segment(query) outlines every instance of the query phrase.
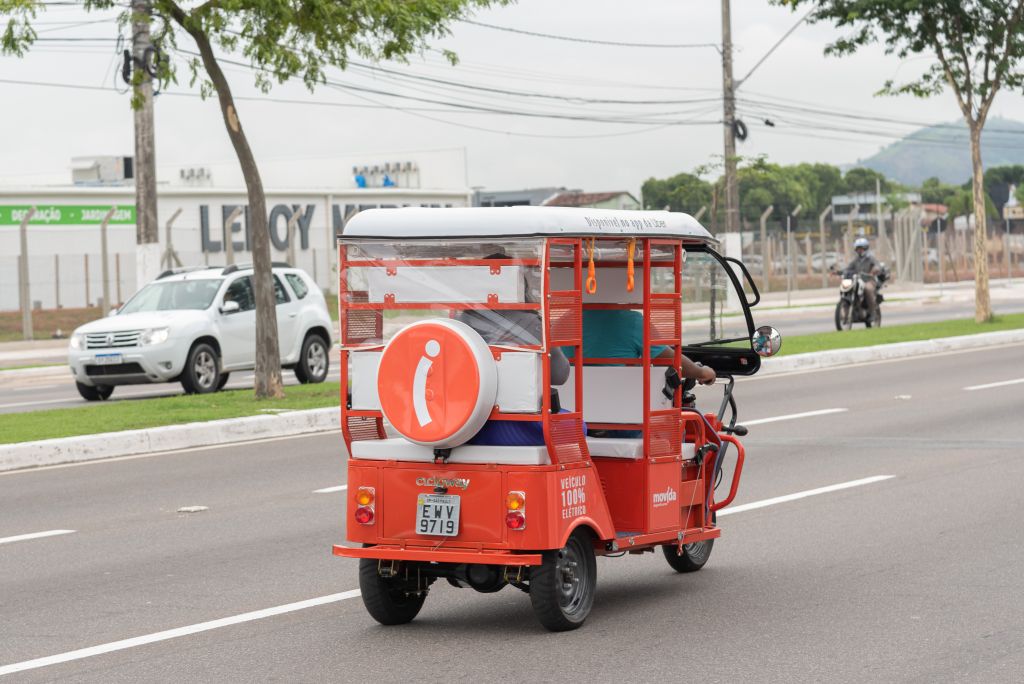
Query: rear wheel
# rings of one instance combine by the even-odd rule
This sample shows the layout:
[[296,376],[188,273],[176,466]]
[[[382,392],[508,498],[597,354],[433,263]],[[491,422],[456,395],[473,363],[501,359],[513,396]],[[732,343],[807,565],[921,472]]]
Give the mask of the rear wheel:
[[408,623],[414,619],[420,611],[426,598],[426,590],[416,591],[417,587],[400,578],[382,578],[379,572],[380,560],[364,558],[360,560],[359,573],[360,592],[367,611],[375,620],[384,625],[395,625]]
[[113,391],[113,386],[99,385],[91,386],[76,382],[76,387],[80,395],[88,401],[100,401],[108,399],[111,395]]
[[707,563],[713,547],[714,539],[709,539],[684,545],[681,553],[677,553],[677,546],[673,544],[664,545],[662,549],[666,559],[670,566],[678,572],[685,573],[698,571]]
[[562,549],[544,552],[542,566],[532,568],[529,587],[531,602],[537,618],[546,629],[553,631],[566,631],[575,629],[581,626],[591,610],[596,592],[596,563],[591,536],[586,529],[577,528]]
[[315,333],[311,333],[304,339],[299,360],[294,369],[295,374],[300,383],[320,383],[326,379],[329,368],[329,354],[327,342],[319,335]]
[[217,354],[213,347],[205,343],[198,343],[193,346],[189,353],[181,378],[181,383],[185,392],[191,394],[211,393],[219,389],[220,374],[220,362]]

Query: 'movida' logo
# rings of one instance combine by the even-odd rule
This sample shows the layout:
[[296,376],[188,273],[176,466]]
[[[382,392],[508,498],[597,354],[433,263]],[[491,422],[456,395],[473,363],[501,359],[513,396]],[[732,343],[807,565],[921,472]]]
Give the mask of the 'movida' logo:
[[665,490],[667,491],[653,493],[653,507],[660,507],[665,506],[677,500],[677,492],[670,486]]

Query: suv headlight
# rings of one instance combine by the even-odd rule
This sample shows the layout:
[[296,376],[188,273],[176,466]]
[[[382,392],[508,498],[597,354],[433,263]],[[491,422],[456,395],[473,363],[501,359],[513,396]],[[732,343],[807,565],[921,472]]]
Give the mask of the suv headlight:
[[165,327],[163,328],[156,328],[144,330],[140,338],[140,344],[144,346],[149,345],[161,344],[167,340],[169,335],[169,329]]
[[69,339],[69,344],[71,349],[81,349],[85,347],[85,333],[73,333]]

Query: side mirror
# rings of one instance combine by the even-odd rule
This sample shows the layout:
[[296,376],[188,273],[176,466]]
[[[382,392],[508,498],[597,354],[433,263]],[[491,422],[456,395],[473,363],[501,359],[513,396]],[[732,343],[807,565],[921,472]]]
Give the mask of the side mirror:
[[233,300],[230,300],[223,303],[220,308],[220,312],[225,315],[237,312],[240,310],[240,306],[238,302]]
[[778,330],[770,326],[762,326],[757,328],[751,340],[753,350],[761,357],[769,357],[775,355],[781,350],[782,342],[781,335]]
[[115,307],[110,310],[108,314],[108,317],[117,315],[119,308]]

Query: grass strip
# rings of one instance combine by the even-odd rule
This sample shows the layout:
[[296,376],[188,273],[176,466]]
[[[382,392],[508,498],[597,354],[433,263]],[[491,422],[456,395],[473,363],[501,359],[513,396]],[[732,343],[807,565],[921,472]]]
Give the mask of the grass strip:
[[1010,314],[995,317],[991,322],[979,324],[972,319],[960,319],[893,326],[871,329],[860,326],[850,331],[837,331],[788,337],[784,335],[782,348],[778,356],[905,342],[1009,330],[1024,328],[1024,314]]
[[[265,414],[268,410],[296,410],[339,406],[339,382],[320,384],[285,387],[285,399],[255,401],[251,390],[226,391],[207,395],[186,395],[99,403],[77,408],[41,410],[35,412],[0,414],[0,444],[92,434]],[[997,317],[990,323],[978,324],[971,319],[953,320],[868,329],[785,337],[780,356],[837,349],[850,348],[1024,328],[1024,314],[1012,314]]]
[[339,406],[339,382],[284,387],[285,399],[254,401],[252,390],[235,390],[202,395],[185,395],[98,403],[78,408],[54,409],[33,412],[0,414],[0,444],[93,434],[266,414],[268,410],[297,410]]

